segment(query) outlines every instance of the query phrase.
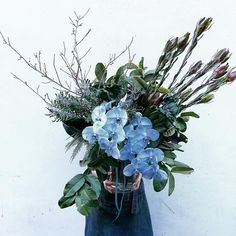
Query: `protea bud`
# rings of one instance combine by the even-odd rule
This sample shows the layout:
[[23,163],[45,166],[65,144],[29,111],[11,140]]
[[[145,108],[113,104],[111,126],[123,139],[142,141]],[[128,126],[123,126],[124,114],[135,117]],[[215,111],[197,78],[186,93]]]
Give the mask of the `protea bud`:
[[196,73],[201,67],[203,63],[201,62],[203,61],[199,61],[197,62],[192,64],[189,69],[187,75],[188,73],[188,77],[189,76]]
[[167,52],[169,52],[176,48],[178,40],[178,37],[174,37],[176,38],[172,38],[168,40],[165,46],[165,47],[164,51]]
[[188,32],[183,35],[185,36],[183,36],[179,38],[178,37],[177,46],[178,48],[184,50],[188,44],[189,43],[189,39],[190,33]]
[[197,32],[197,36],[199,36],[205,31],[209,29],[212,25],[212,21],[213,19],[211,17],[207,18],[203,17],[205,18],[200,19],[200,20],[197,24],[195,31],[196,34]]
[[212,59],[214,62],[215,60],[221,62],[219,63],[223,63],[227,61],[231,55],[231,54],[228,49],[224,48],[226,49],[222,49],[216,52]]
[[148,104],[151,105],[155,105],[153,104],[157,105],[161,103],[160,102],[162,101],[162,95],[161,97],[159,92],[157,92],[152,94],[148,97]]
[[236,78],[236,72],[235,67],[233,68],[229,71],[228,72],[226,76],[226,81],[229,82],[233,82]]
[[220,66],[218,66],[218,67],[214,69],[213,74],[214,78],[216,79],[221,77],[226,74],[229,66],[228,63],[227,64]]

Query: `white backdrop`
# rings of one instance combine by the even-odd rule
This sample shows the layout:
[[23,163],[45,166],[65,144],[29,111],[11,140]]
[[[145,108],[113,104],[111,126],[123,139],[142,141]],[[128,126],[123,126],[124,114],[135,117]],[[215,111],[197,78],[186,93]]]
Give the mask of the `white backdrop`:
[[[49,1],[43,0],[10,0],[6,1],[0,0],[0,30],[11,39],[12,44],[28,58],[36,51],[42,50],[44,62],[52,64],[53,53],[58,54],[62,49],[62,41],[70,41],[71,28],[68,17],[73,15],[73,10],[82,15],[88,8],[92,8],[84,22],[84,29],[92,28],[92,32],[84,45],[83,51],[90,45],[92,49],[84,64],[93,68],[89,78],[93,78],[93,70],[96,62],[107,62],[110,53],[119,52],[128,44],[133,35],[132,53],[136,52],[136,62],[144,55],[145,65],[151,68],[155,66],[166,41],[173,36],[180,36],[188,31],[193,32],[196,22],[203,16],[214,18],[214,25],[204,36],[192,57],[190,63],[200,59],[207,62],[216,50],[226,47],[231,49],[233,54],[229,63],[236,65],[236,42],[235,38],[236,6],[235,0],[227,0],[220,2],[213,0],[165,1],[151,0],[141,1],[121,0],[117,1],[105,0],[75,0],[65,1],[53,0]],[[57,206],[57,201],[61,196],[65,183],[80,171],[78,159],[70,165],[69,158],[71,153],[65,153],[66,135],[60,123],[52,123],[50,119],[44,115],[47,111],[43,102],[24,86],[12,78],[11,71],[35,86],[42,78],[28,68],[4,45],[0,43],[0,68],[1,72],[0,101],[1,114],[0,153],[0,236],[66,236],[82,236],[84,228],[84,217],[79,214],[74,207],[62,210]],[[179,160],[189,163],[196,171],[189,176],[176,175],[176,189],[171,197],[167,197],[167,190],[157,194],[153,191],[151,182],[145,182],[155,236],[236,236],[236,174],[235,170],[236,160],[234,140],[236,131],[235,121],[236,117],[236,83],[226,86],[216,93],[216,97],[213,103],[193,108],[202,118],[190,120],[187,134],[190,142],[184,146],[185,153],[179,153]],[[126,62],[127,54],[111,68],[111,73],[122,63]]]

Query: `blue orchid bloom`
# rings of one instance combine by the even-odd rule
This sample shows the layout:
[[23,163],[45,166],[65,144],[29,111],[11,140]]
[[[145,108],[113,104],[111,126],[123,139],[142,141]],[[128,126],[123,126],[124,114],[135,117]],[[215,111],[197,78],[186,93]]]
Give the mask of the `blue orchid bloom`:
[[123,109],[116,107],[113,108],[106,113],[107,120],[107,124],[117,124],[123,127],[127,122],[128,118],[127,112]]
[[106,111],[106,107],[104,105],[100,105],[100,106],[95,107],[91,115],[92,121],[94,122],[93,127],[95,132],[99,129],[103,127],[106,124],[107,120]]
[[131,160],[135,158],[137,157],[135,156],[137,156],[139,152],[141,152],[144,148],[142,144],[142,143],[139,142],[134,145],[132,145],[128,144],[123,147],[120,151],[120,160]]
[[102,138],[98,140],[99,144],[99,147],[102,149],[104,149],[108,156],[112,156],[113,158],[118,159],[120,158],[120,152],[118,148],[117,143],[113,141],[110,141],[106,138]]
[[85,128],[82,132],[82,137],[86,140],[91,144],[95,144],[94,143],[102,138],[106,138],[105,139],[109,137],[108,132],[102,128],[98,129],[99,130],[94,131],[94,127],[93,126],[89,126]]
[[151,179],[155,176],[158,180],[162,181],[167,179],[167,175],[166,172],[160,169],[159,166],[154,166],[152,165],[148,167],[142,174],[143,177],[147,179]]
[[133,118],[130,122],[131,126],[132,124],[135,130],[136,129],[140,127],[151,128],[152,128],[152,123],[150,119],[146,117],[143,117],[142,114],[137,112],[134,116]]
[[108,139],[113,141],[117,143],[121,143],[126,137],[124,129],[119,125],[115,124],[107,124],[102,128],[105,129],[107,131],[109,136]]
[[131,164],[127,165],[124,169],[124,175],[129,176],[133,175],[136,171],[142,173],[144,178],[150,179],[156,176],[160,179],[164,179],[166,177],[165,172],[159,169],[158,162],[162,160],[163,160],[164,156],[163,152],[160,149],[156,148],[147,148],[139,153],[136,158],[135,158],[131,160]]
[[139,143],[139,142],[143,144],[144,147],[146,147],[150,140],[155,141],[159,138],[159,132],[157,130],[149,128],[146,128],[142,126],[140,126],[137,130],[129,131],[128,136],[128,142],[132,144]]
[[137,159],[139,158],[134,158],[133,160],[132,158],[131,164],[129,164],[125,167],[123,171],[124,175],[129,176],[131,176],[137,172],[143,173],[148,167],[148,163],[143,161],[144,160]]

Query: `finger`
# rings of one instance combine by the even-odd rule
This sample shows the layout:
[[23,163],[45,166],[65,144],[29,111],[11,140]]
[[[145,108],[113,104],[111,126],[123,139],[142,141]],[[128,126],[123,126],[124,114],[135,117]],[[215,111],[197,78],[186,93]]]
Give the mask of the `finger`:
[[103,183],[110,186],[110,185],[114,185],[114,182],[112,181],[107,180],[103,181]]
[[113,191],[115,191],[113,187],[107,186],[105,188],[108,192],[113,193],[115,192]]

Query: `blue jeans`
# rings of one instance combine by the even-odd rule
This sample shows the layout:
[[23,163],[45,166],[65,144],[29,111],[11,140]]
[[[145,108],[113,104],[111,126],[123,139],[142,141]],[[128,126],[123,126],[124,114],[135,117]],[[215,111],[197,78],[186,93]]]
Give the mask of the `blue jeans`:
[[[149,209],[146,197],[145,192],[143,180],[141,181],[139,189],[134,191],[130,193],[125,193],[123,200],[123,204],[121,212],[117,220],[113,222],[117,215],[117,210],[115,206],[115,194],[111,194],[102,187],[101,194],[99,198],[99,207],[93,208],[89,216],[86,216],[85,236],[146,236],[153,236],[152,225],[150,216]],[[121,198],[123,194],[118,194],[118,203],[120,203]]]

